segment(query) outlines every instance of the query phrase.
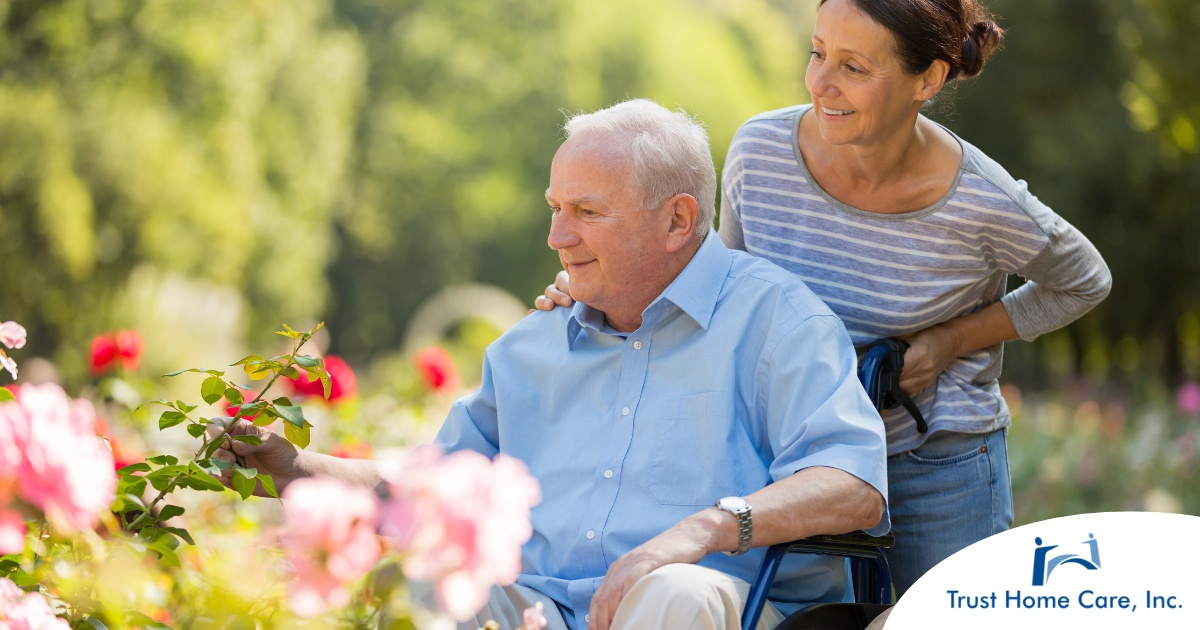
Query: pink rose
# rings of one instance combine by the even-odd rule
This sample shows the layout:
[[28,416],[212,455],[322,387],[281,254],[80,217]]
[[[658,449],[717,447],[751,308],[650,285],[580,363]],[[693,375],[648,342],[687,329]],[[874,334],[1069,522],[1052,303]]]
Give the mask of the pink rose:
[[15,497],[41,511],[53,527],[68,533],[94,527],[100,514],[106,511],[114,499],[116,484],[112,451],[95,435],[94,412],[91,403],[85,400],[72,401],[57,384],[38,385],[24,384],[18,390],[17,400],[0,404],[0,500],[6,500],[5,479],[10,480],[8,495],[15,484]]
[[19,324],[13,321],[0,322],[0,343],[11,349],[19,349],[25,346],[27,333],[25,328]]
[[56,617],[45,597],[37,593],[26,593],[7,578],[0,578],[0,628],[7,630],[69,630],[71,626],[64,620]]
[[460,451],[444,457],[439,446],[422,446],[401,457],[381,463],[381,474],[390,483],[392,499],[384,504],[379,527],[404,554],[403,570],[410,579],[434,582],[437,599],[444,610],[460,622],[471,618],[486,603],[491,585],[514,582],[521,569],[521,546],[533,535],[529,520],[530,508],[541,500],[539,485],[521,461],[501,454],[493,461],[474,451]]
[[365,487],[351,485],[336,479],[318,477],[298,480],[289,484],[283,494],[285,519],[288,529],[282,538],[296,577],[289,597],[294,613],[304,617],[311,617],[332,609],[344,607],[351,601],[347,586],[366,575],[374,566],[380,555],[380,543],[375,534],[378,511],[378,501],[373,492]]
[[0,368],[9,372],[13,380],[17,380],[18,374],[17,363],[12,358],[7,356],[3,351],[0,351]]

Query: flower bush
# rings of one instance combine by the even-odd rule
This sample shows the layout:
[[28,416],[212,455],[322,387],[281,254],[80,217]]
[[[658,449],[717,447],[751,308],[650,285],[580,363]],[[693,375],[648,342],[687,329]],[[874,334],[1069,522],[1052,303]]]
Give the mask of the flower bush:
[[[281,511],[273,499],[246,501],[257,490],[275,497],[275,480],[259,471],[213,456],[230,439],[253,443],[261,438],[229,434],[230,417],[244,418],[260,426],[277,425],[284,438],[305,449],[312,439],[312,418],[353,399],[358,387],[353,371],[340,359],[303,354],[302,348],[319,328],[301,332],[286,327],[279,333],[292,345],[279,357],[248,356],[227,369],[187,369],[167,376],[198,379],[200,401],[161,398],[134,410],[110,397],[96,402],[109,419],[98,423],[96,405],[71,398],[57,385],[20,385],[0,403],[0,628],[414,627],[440,616],[466,620],[480,608],[492,583],[516,579],[520,545],[530,537],[529,510],[539,498],[537,484],[518,461],[420,449],[385,466],[393,496],[382,501],[370,490],[323,478],[294,481],[283,494]],[[124,331],[102,336],[90,361],[105,375],[106,391],[142,391],[147,387],[135,373],[142,348],[136,332]],[[153,429],[140,436],[151,456],[116,467],[116,451],[127,451],[112,434],[131,429]],[[407,579],[431,582],[438,602],[411,598]],[[11,348],[24,345],[24,330],[0,326],[0,342]],[[348,456],[370,454],[369,444],[344,438]],[[268,395],[278,384],[295,397]],[[309,399],[335,403],[305,408]],[[224,472],[233,492],[218,481]],[[393,530],[406,536],[380,536]]]

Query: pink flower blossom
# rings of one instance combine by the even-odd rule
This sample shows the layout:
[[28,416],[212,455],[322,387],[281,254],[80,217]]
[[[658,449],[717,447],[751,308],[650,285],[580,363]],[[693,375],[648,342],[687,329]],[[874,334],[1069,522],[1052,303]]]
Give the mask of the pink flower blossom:
[[26,527],[24,519],[18,514],[14,512],[8,512],[0,509],[0,555],[21,553],[25,546]]
[[288,529],[282,539],[297,577],[289,596],[293,611],[302,617],[311,617],[331,609],[343,607],[351,601],[347,586],[367,574],[380,556],[380,543],[375,534],[378,512],[378,500],[369,489],[329,478],[313,478],[293,481],[283,493],[285,519]]
[[0,628],[7,630],[69,630],[70,626],[66,621],[55,616],[46,598],[41,594],[24,592],[17,585],[7,578],[0,578]]
[[19,324],[13,321],[0,322],[0,343],[11,349],[20,349],[25,345],[27,332],[25,328]]
[[401,457],[381,463],[381,474],[390,483],[392,499],[385,504],[380,519],[381,529],[405,555],[402,568],[409,579],[435,582],[435,593],[442,608],[459,622],[471,618],[486,603],[491,585],[512,583],[521,569],[521,545],[531,537],[530,508],[541,500],[539,486],[522,461],[500,454],[493,461],[474,451],[460,451],[444,457],[439,446],[422,446]]
[[1200,413],[1200,383],[1189,381],[1180,386],[1176,393],[1177,405],[1180,411],[1184,414],[1196,414]]
[[94,527],[100,514],[108,509],[115,495],[116,483],[112,452],[94,432],[94,407],[86,400],[72,401],[57,384],[38,385],[24,384],[18,389],[16,400],[0,404],[0,509],[14,497],[41,511],[53,527],[67,533]]
[[523,630],[542,630],[547,626],[548,622],[544,615],[544,604],[539,600],[535,605],[525,609],[523,612]]

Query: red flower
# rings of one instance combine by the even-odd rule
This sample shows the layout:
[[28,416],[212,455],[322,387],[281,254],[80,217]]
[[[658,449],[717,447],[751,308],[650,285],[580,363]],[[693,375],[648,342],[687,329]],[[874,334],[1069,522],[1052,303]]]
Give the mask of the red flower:
[[414,357],[414,363],[427,389],[437,393],[453,392],[460,387],[460,379],[456,368],[450,356],[442,347],[433,346],[417,353]]
[[133,330],[120,330],[113,333],[98,336],[93,339],[89,362],[90,369],[94,376],[98,376],[112,369],[118,361],[125,370],[135,370],[138,366],[144,345],[141,335]]
[[133,330],[119,330],[114,334],[116,349],[124,369],[132,371],[138,367],[144,344],[142,339],[139,333]]
[[[324,358],[325,367],[330,376],[331,384],[329,402],[335,402],[353,396],[357,390],[357,383],[355,374],[348,364],[340,357],[331,355]],[[290,380],[295,392],[304,396],[324,398],[323,387],[319,379],[311,380],[306,372],[301,369],[298,378]]]
[[353,439],[350,439],[337,444],[331,449],[330,454],[336,457],[354,459],[371,459],[372,451],[370,444]]

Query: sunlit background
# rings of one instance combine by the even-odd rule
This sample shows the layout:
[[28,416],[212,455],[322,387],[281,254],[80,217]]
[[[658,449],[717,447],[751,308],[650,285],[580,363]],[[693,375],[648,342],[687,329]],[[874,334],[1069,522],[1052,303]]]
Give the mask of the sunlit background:
[[[278,354],[280,323],[307,327],[324,320],[323,353],[344,358],[358,376],[357,396],[313,413],[316,449],[404,446],[428,436],[451,399],[477,383],[482,348],[521,315],[559,267],[545,240],[549,216],[542,196],[565,112],[596,109],[635,96],[694,112],[708,125],[718,169],[738,124],[755,113],[806,101],[803,78],[816,2],[808,0],[0,0],[0,317],[28,327],[29,345],[15,352],[23,380],[54,382],[101,403],[114,437],[133,451],[162,448],[147,412],[127,410],[178,387],[157,376],[184,367],[222,367],[249,353]],[[1015,415],[1010,447],[1019,522],[1084,511],[1139,509],[1200,513],[1196,445],[1200,430],[1200,228],[1200,4],[1189,0],[996,0],[988,4],[1009,32],[1003,49],[980,77],[941,97],[929,114],[997,160],[1096,244],[1113,270],[1114,288],[1108,300],[1078,323],[1034,342],[1008,344],[1003,382]],[[89,370],[96,337],[118,330],[136,330],[145,342],[136,369]],[[426,397],[413,354],[434,344],[447,348],[461,379],[449,394]]]

